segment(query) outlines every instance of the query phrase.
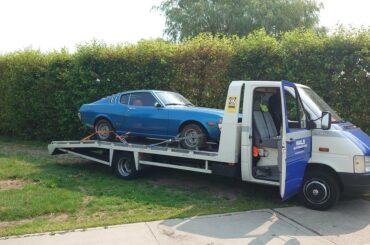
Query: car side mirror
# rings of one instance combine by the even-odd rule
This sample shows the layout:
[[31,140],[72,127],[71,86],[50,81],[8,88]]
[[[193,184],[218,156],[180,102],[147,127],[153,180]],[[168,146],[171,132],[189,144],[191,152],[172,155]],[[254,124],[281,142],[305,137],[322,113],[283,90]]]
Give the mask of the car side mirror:
[[331,125],[331,113],[329,112],[322,112],[321,121],[321,129],[326,130],[330,129]]
[[159,108],[161,108],[162,107],[160,103],[156,102],[154,103],[154,107]]

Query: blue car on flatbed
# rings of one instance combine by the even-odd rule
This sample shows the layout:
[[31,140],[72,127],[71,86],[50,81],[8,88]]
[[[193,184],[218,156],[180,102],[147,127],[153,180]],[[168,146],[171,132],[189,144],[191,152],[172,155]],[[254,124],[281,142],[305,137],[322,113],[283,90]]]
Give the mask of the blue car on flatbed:
[[204,146],[207,141],[219,142],[220,133],[220,126],[224,114],[224,110],[196,107],[184,97],[178,93],[165,91],[151,90],[138,90],[123,92],[109,96],[92,103],[82,105],[79,111],[81,122],[88,126],[95,129],[99,140],[114,140],[114,135],[110,132],[115,130],[119,135],[130,131],[130,135],[149,138],[165,139],[169,139],[179,135],[185,139],[181,141],[182,146],[188,149],[195,149]]

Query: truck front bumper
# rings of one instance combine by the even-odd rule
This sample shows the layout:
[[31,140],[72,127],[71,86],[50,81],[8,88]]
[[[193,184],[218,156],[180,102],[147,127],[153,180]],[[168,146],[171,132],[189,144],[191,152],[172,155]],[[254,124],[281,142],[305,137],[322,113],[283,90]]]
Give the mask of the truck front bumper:
[[351,195],[359,195],[367,193],[370,193],[370,173],[359,174],[357,173],[339,173],[339,176],[341,180],[341,182],[343,186],[343,190],[344,194]]

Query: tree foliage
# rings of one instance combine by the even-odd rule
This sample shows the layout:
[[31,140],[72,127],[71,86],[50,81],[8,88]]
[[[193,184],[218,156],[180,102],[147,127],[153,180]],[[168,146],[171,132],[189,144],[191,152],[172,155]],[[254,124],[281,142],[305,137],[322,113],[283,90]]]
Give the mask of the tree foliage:
[[214,34],[219,33],[230,35],[234,35],[243,36],[257,29],[264,28],[270,34],[279,34],[301,27],[308,29],[315,27],[319,20],[318,15],[322,6],[314,0],[164,0],[157,8],[164,13],[166,20],[165,34],[173,41],[183,40],[184,38],[196,36],[200,33],[207,32]]
[[320,36],[311,31],[297,30],[286,33],[278,39],[269,35],[262,29],[241,38],[202,34],[178,44],[157,40],[143,41],[135,45],[111,46],[99,43],[93,43],[79,47],[76,53],[70,54],[64,51],[45,54],[38,51],[28,50],[0,55],[0,135],[4,135],[41,140],[78,139],[87,134],[86,129],[80,122],[77,115],[79,107],[84,103],[90,103],[108,95],[122,91],[140,89],[153,89],[178,91],[198,106],[224,108],[228,86],[232,80],[288,80],[310,86],[344,118],[363,128],[366,132],[370,133],[370,50],[370,31],[350,32],[339,32],[331,36]]

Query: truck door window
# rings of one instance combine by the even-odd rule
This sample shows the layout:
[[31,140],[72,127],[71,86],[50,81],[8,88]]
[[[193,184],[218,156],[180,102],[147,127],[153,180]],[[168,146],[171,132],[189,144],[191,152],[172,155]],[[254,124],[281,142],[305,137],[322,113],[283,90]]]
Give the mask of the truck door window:
[[[297,95],[297,91],[286,90],[285,94],[286,98],[286,108],[288,116],[288,127],[291,128],[306,128],[306,121],[303,107],[300,100],[299,100]],[[293,93],[295,94],[293,96],[292,92]]]

